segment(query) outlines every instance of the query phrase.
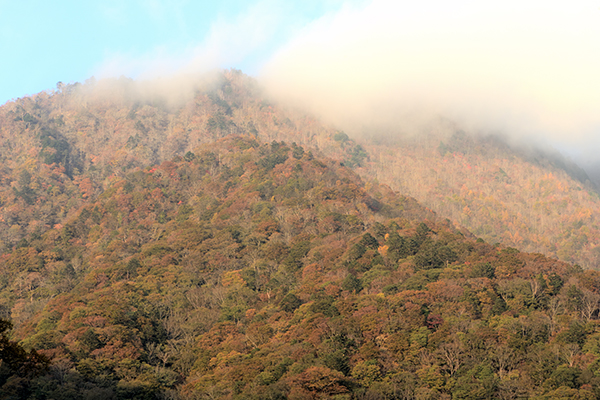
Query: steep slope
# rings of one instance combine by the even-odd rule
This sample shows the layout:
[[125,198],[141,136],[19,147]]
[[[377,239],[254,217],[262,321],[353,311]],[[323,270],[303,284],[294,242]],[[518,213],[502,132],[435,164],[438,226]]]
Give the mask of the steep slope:
[[367,147],[375,160],[371,168],[363,170],[363,174],[377,179],[404,193],[411,195],[433,210],[470,229],[473,233],[489,242],[498,242],[524,250],[538,252],[589,268],[596,268],[600,265],[599,228],[597,217],[600,208],[600,198],[591,183],[577,180],[572,175],[582,180],[586,178],[585,172],[566,164],[560,159],[530,152],[515,151],[495,138],[474,138],[458,132],[447,138],[432,136],[410,141],[406,140],[395,146],[377,146]]
[[543,256],[490,245],[471,237],[408,198],[395,194],[381,185],[364,183],[352,171],[333,160],[319,159],[302,147],[278,142],[264,144],[251,137],[230,136],[199,147],[181,157],[111,177],[99,194],[43,233],[33,232],[0,258],[0,301],[17,326],[16,335],[26,349],[35,349],[53,360],[47,371],[24,379],[0,370],[1,390],[18,398],[88,399],[213,398],[223,399],[398,398],[462,398],[569,397],[592,398],[600,394],[597,314],[600,296],[600,273],[582,270]]
[[[182,156],[199,145],[233,133],[259,135],[254,123],[265,120],[268,126],[260,136],[275,140],[277,132],[287,137],[291,122],[276,123],[270,107],[255,94],[256,90],[241,74],[233,72],[206,87],[186,102],[168,106],[163,96],[142,95],[142,87],[129,80],[110,81],[62,86],[56,91],[18,100],[0,107],[0,233],[0,246],[4,252],[13,247],[24,237],[33,232],[41,233],[61,222],[73,211],[92,199],[113,180],[136,168],[163,162],[178,154]],[[302,130],[307,135],[327,137],[321,133],[322,126],[304,116],[299,126],[316,125],[318,135],[311,133],[310,127]],[[244,79],[233,90],[232,82]],[[308,138],[299,134],[299,140]]]
[[149,84],[138,83],[125,79],[60,86],[57,90],[5,104],[0,110],[0,247],[6,251],[32,232],[43,232],[63,220],[96,195],[114,179],[138,167],[159,163],[229,134],[247,134],[268,142],[275,140],[296,143],[344,163],[365,177],[387,184],[393,189],[414,197],[428,207],[464,226],[491,243],[498,242],[524,250],[539,252],[590,268],[598,267],[600,235],[596,218],[600,210],[600,199],[591,187],[572,177],[584,179],[580,174],[543,156],[532,157],[491,139],[478,139],[460,134],[460,130],[452,125],[437,127],[416,140],[392,136],[391,140],[383,139],[371,131],[370,138],[351,138],[305,114],[268,102],[254,81],[238,71],[227,71],[214,80],[201,86],[188,97],[172,98]]

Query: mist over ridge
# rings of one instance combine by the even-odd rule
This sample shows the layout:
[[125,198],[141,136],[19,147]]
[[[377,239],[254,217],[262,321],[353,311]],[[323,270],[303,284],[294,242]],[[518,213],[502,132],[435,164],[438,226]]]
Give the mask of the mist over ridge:
[[304,109],[356,137],[393,136],[412,136],[446,129],[439,121],[450,120],[466,132],[478,135],[500,135],[513,145],[556,148],[592,173],[597,169],[598,159],[595,149],[600,145],[600,83],[596,71],[600,70],[600,10],[595,2],[507,2],[488,4],[465,0],[448,4],[439,0],[418,4],[407,1],[372,0],[368,1],[332,1],[314,8],[321,8],[318,19],[309,20],[298,5],[283,5],[266,0],[248,3],[235,14],[213,21],[206,37],[196,44],[179,50],[160,47],[144,55],[111,54],[94,72],[97,78],[127,76],[150,83],[139,86],[142,91],[166,97],[169,104],[181,103],[192,96],[200,75],[222,68],[234,67],[255,76],[273,100]]
[[[399,148],[417,143],[428,148],[436,148],[439,143],[451,141],[457,134],[466,135],[473,140],[472,146],[492,147],[508,154],[519,157],[525,161],[554,167],[564,171],[573,178],[598,190],[598,177],[594,174],[595,170],[586,168],[588,165],[570,156],[568,152],[561,151],[551,143],[534,141],[516,137],[495,129],[495,131],[475,128],[440,115],[404,112],[400,109],[398,116],[394,120],[382,118],[377,120],[376,116],[392,115],[393,110],[387,109],[383,106],[373,112],[373,119],[362,119],[359,111],[338,120],[332,120],[329,115],[309,108],[302,104],[290,102],[285,99],[274,97],[262,80],[256,80],[237,70],[224,71],[215,69],[204,73],[180,73],[151,79],[111,78],[96,79],[92,77],[83,84],[60,85],[78,95],[72,100],[87,103],[107,102],[117,104],[146,104],[163,107],[171,113],[186,107],[199,92],[218,93],[223,85],[233,76],[244,77],[246,89],[252,88],[255,95],[259,96],[285,112],[309,118],[316,118],[328,129],[345,131],[360,144],[387,145]],[[319,142],[309,143],[307,145],[319,147]]]
[[[364,177],[386,183],[394,190],[412,196],[423,204],[493,243],[499,242],[573,262],[583,253],[585,267],[599,264],[600,247],[582,230],[579,236],[570,234],[586,225],[596,231],[597,192],[581,168],[595,160],[593,127],[596,115],[590,111],[598,94],[588,68],[596,61],[563,46],[578,32],[596,28],[582,24],[562,39],[547,25],[561,16],[558,8],[545,10],[546,24],[536,24],[532,34],[525,29],[527,11],[513,20],[509,10],[519,9],[516,4],[486,8],[482,6],[431,9],[381,1],[348,6],[307,26],[267,62],[259,77],[252,79],[236,68],[214,72],[210,59],[200,69],[201,57],[180,66],[174,73],[153,75],[151,62],[147,73],[131,78],[90,79],[85,85],[67,85],[77,95],[64,97],[92,130],[106,115],[109,119],[92,136],[104,138],[100,153],[87,158],[72,154],[83,169],[100,167],[105,178],[112,176],[104,166],[121,163],[138,166],[165,161],[176,154],[182,156],[208,142],[233,134],[253,134],[266,142],[283,141],[318,149],[326,156],[353,168]],[[581,74],[565,79],[575,62],[569,58],[554,66],[548,51],[555,48],[584,60]],[[61,134],[79,144],[83,155],[93,147],[78,134],[80,122],[71,118]],[[573,251],[558,254],[555,244],[560,240]],[[528,46],[539,45],[539,54],[527,56]],[[557,40],[556,46],[542,39],[544,33]],[[587,77],[590,85],[568,86]],[[522,33],[521,44],[509,41],[517,34]],[[564,18],[572,22],[577,18],[565,11]],[[509,29],[501,29],[506,21],[513,21]],[[557,208],[557,196],[567,208]],[[585,218],[580,220],[579,209],[586,209]],[[122,128],[113,129],[115,116]],[[112,105],[119,107],[118,115],[113,113]],[[490,216],[487,226],[479,221]],[[557,80],[543,80],[550,74]],[[524,74],[514,74],[522,66]]]
[[415,5],[408,2],[373,1],[363,6],[347,7],[337,14],[325,17],[308,26],[268,61],[259,78],[274,98],[302,107],[321,116],[353,135],[382,131],[402,135],[415,135],[432,130],[439,119],[450,119],[467,132],[503,135],[513,144],[552,146],[588,167],[598,158],[595,151],[600,135],[600,80],[596,77],[600,64],[600,9],[592,2],[548,4],[507,2],[491,5],[467,2],[450,5],[438,2]]
[[[208,2],[154,0],[108,5],[120,23],[137,22],[123,11],[149,13],[158,23],[131,30],[151,43],[137,54],[107,54],[94,76],[0,104],[0,397],[15,399],[122,399],[223,400],[302,399],[600,399],[600,154],[600,84],[600,7],[587,0],[578,4],[506,1],[501,3],[386,0],[229,0],[214,4],[230,13],[201,19],[197,10],[214,6]],[[158,37],[172,28],[166,10],[179,21],[176,28],[207,28],[207,35],[190,43],[172,39],[165,47],[145,36],[153,29]],[[76,28],[32,7],[32,12],[74,32]]]

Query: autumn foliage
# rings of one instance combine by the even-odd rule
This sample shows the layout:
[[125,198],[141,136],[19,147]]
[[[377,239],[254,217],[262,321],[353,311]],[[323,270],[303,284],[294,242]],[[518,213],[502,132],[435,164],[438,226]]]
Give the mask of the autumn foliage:
[[[95,83],[61,86],[57,91],[23,99],[0,107],[0,244],[0,312],[16,327],[2,321],[2,351],[8,349],[19,357],[0,363],[0,392],[4,397],[42,399],[328,399],[436,399],[597,398],[600,394],[600,273],[520,249],[543,244],[540,231],[564,235],[564,242],[548,239],[563,259],[574,260],[594,254],[593,196],[561,174],[538,176],[539,170],[516,162],[509,168],[503,160],[439,150],[425,162],[443,179],[416,193],[431,194],[428,207],[450,211],[460,205],[460,214],[438,214],[385,185],[361,179],[354,170],[402,188],[401,181],[383,173],[423,150],[406,151],[402,157],[352,141],[347,135],[261,100],[259,91],[240,72],[227,71],[217,85],[199,91],[184,105],[162,104],[159,99],[138,98],[134,82],[118,81],[106,92]],[[444,165],[460,163],[489,171],[494,161],[503,167],[497,182],[476,186],[482,175],[455,174],[443,193]],[[517,193],[529,175],[530,190],[518,207],[493,189],[502,184]],[[558,220],[538,216],[534,210],[546,210]],[[406,166],[403,179],[416,179]],[[550,203],[564,204],[562,215]],[[475,226],[476,236],[460,226]],[[22,377],[18,370],[26,364],[30,367]],[[539,207],[527,206],[537,195]],[[527,218],[515,210],[530,209]]]

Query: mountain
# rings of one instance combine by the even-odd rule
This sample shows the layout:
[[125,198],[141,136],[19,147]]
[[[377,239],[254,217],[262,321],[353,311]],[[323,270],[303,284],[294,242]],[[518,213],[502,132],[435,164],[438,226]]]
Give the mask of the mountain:
[[511,147],[497,138],[471,136],[453,127],[447,136],[434,135],[398,141],[392,145],[384,143],[366,147],[374,161],[371,168],[363,168],[362,175],[388,184],[396,190],[412,196],[433,210],[470,230],[476,235],[492,243],[500,243],[531,252],[537,252],[588,268],[597,268],[600,264],[599,229],[598,220],[600,200],[597,189],[582,169],[560,156],[530,149],[526,150]]
[[[10,248],[28,233],[25,228],[31,223],[43,230],[56,223],[111,180],[134,168],[159,163],[229,134],[247,134],[269,143],[274,140],[300,144],[350,167],[368,180],[374,179],[416,199],[428,207],[491,243],[500,243],[526,251],[537,252],[588,268],[596,268],[600,260],[600,234],[596,217],[600,212],[600,198],[583,171],[564,158],[535,150],[522,150],[493,137],[468,134],[451,122],[441,121],[417,137],[373,131],[351,137],[307,114],[269,101],[255,81],[234,69],[183,91],[180,84],[137,82],[126,79],[98,81],[90,80],[84,84],[60,85],[56,90],[8,103],[0,108],[0,159],[2,163],[0,197],[2,203],[0,247]],[[38,196],[43,199],[44,211],[38,210]]]
[[2,391],[24,398],[155,398],[159,393],[170,398],[403,398],[426,397],[489,398],[530,395],[591,397],[600,392],[600,383],[594,373],[600,354],[596,347],[600,273],[582,270],[544,256],[491,245],[472,237],[418,204],[379,185],[365,183],[349,169],[332,160],[318,158],[300,146],[276,142],[264,144],[251,137],[227,136],[174,159],[134,170],[112,179],[100,194],[47,231],[26,236],[0,260],[2,275],[1,301],[15,323],[20,345],[52,360],[49,368],[20,381],[4,370]]
[[[59,86],[56,90],[8,103],[0,108],[0,241],[0,392],[3,398],[63,399],[214,399],[571,398],[598,398],[600,272],[478,238],[462,225],[491,226],[486,234],[506,243],[502,215],[526,208],[538,193],[540,206],[530,208],[528,219],[550,209],[558,222],[577,217],[582,225],[570,227],[570,235],[588,234],[572,256],[584,257],[595,242],[593,216],[581,210],[582,205],[595,206],[593,191],[577,179],[577,170],[539,156],[535,158],[489,138],[478,139],[449,129],[450,134],[414,138],[353,138],[304,114],[267,101],[253,81],[237,71],[227,71],[182,97],[167,97],[163,89],[125,79]],[[431,210],[451,211],[462,201],[474,210],[472,219],[452,222],[458,216]],[[535,245],[546,225],[535,227],[519,245]],[[426,208],[406,193],[429,197]],[[549,234],[568,235],[556,227]]]

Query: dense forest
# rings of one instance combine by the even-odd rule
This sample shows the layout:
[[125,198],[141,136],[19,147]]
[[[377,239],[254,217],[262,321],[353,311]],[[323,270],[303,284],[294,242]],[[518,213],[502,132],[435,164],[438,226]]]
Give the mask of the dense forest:
[[339,163],[315,158],[301,147],[278,142],[263,144],[251,138],[232,136],[169,161],[123,175],[63,223],[41,234],[30,234],[2,258],[2,303],[9,306],[21,346],[53,361],[27,380],[5,373],[3,390],[28,398],[153,398],[158,393],[167,398],[382,398],[558,398],[594,398],[600,391],[600,382],[595,374],[600,360],[598,320],[600,274],[537,255],[491,245],[471,237],[419,205],[380,186],[366,184]]
[[[236,70],[226,71],[178,96],[151,82],[137,82],[125,78],[99,81],[91,79],[82,84],[58,84],[56,89],[7,103],[0,108],[0,200],[4,206],[0,211],[0,247],[11,248],[32,229],[29,222],[39,225],[60,221],[79,199],[64,199],[65,185],[82,185],[90,190],[89,195],[107,185],[110,180],[133,169],[160,163],[227,135],[246,134],[268,143],[274,140],[296,143],[351,167],[364,178],[389,185],[392,189],[413,197],[429,208],[463,226],[490,243],[499,243],[526,251],[537,252],[588,268],[597,268],[600,261],[600,231],[596,217],[600,212],[600,197],[584,173],[567,160],[534,151],[526,152],[511,147],[496,138],[466,133],[450,121],[441,121],[416,137],[401,135],[402,127],[391,133],[366,132],[349,135],[321,122],[315,117],[269,100],[255,81]],[[38,210],[37,196],[42,188],[35,185],[51,185],[52,196],[45,195],[44,210]],[[13,200],[15,195],[24,199],[29,210],[23,213]],[[16,221],[15,213],[34,219],[30,221]],[[50,177],[57,173],[68,178],[57,182]]]
[[[597,196],[585,184],[570,177],[564,168],[510,153],[510,149],[456,134],[445,139],[421,139],[396,152],[379,143],[361,143],[311,117],[268,103],[252,81],[237,71],[228,71],[184,101],[174,102],[142,92],[138,83],[128,80],[59,85],[56,90],[5,104],[0,113],[0,398],[13,399],[508,399],[592,399],[600,396],[600,272],[548,257],[593,262],[597,237],[594,216]],[[556,253],[524,253],[519,248],[553,245]],[[431,196],[426,208],[406,194],[412,191]],[[492,172],[498,176],[477,187],[476,180]],[[410,184],[420,171],[425,189]],[[468,218],[449,212],[459,205]],[[462,227],[479,224],[474,235]],[[522,226],[529,218],[537,219],[538,225]],[[428,170],[439,176],[433,186]],[[462,169],[485,171],[471,176]],[[391,189],[411,186],[399,193]]]
[[457,131],[442,141],[437,135],[401,141],[402,152],[391,150],[389,146],[373,146],[371,151],[379,161],[372,170],[365,170],[365,176],[376,177],[403,193],[409,194],[437,212],[468,228],[474,233],[492,243],[498,242],[524,250],[538,252],[589,268],[597,269],[600,264],[599,227],[597,218],[600,198],[597,191],[584,172],[571,162],[557,155],[549,155],[530,149],[526,151],[512,149],[496,138],[471,137],[461,131]]

